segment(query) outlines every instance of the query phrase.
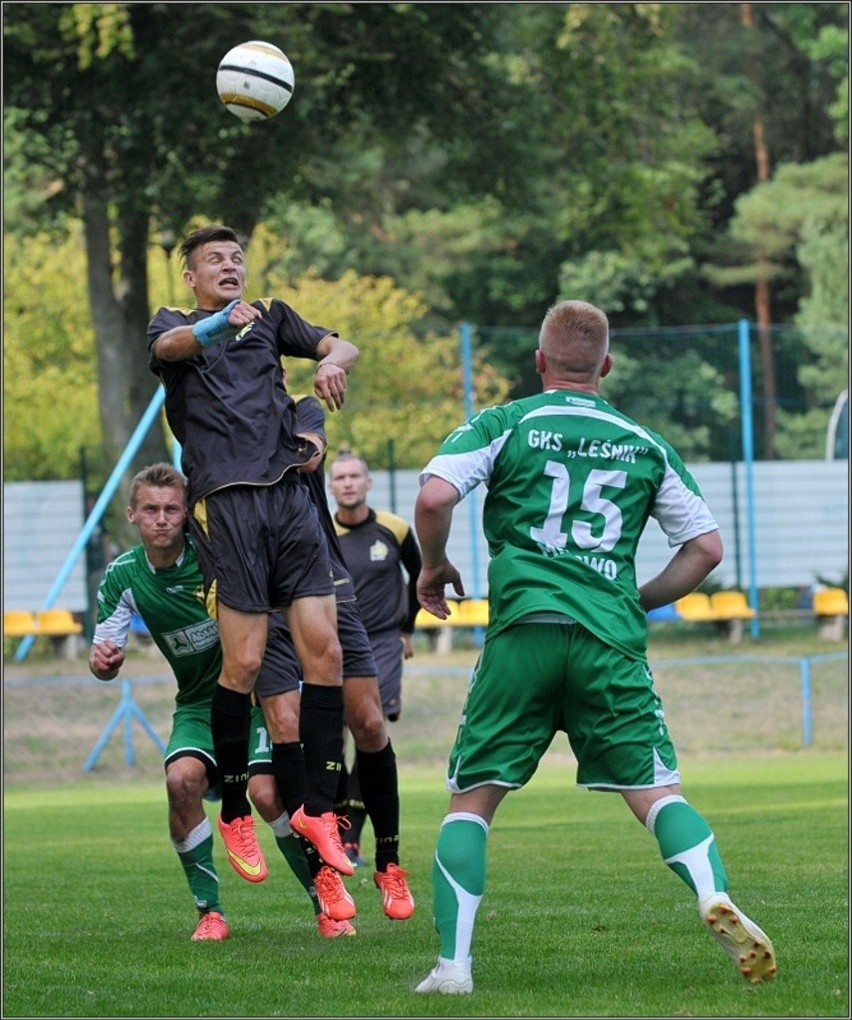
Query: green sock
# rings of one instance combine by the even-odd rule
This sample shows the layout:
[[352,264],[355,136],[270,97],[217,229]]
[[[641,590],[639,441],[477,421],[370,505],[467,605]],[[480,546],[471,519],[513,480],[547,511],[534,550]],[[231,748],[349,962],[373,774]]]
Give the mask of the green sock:
[[[292,834],[289,825],[289,816],[285,813],[276,822],[270,823],[273,830],[278,847],[293,873],[310,897],[315,915],[321,911],[312,880],[308,863],[301,841]],[[286,835],[278,835],[286,828]]]
[[205,818],[188,835],[184,840],[172,841],[187,879],[188,884],[195,901],[197,909],[201,912],[217,911],[222,912],[219,897],[219,879],[213,860],[213,836],[209,819]]
[[475,919],[485,886],[487,823],[476,815],[467,813],[451,813],[445,817],[439,835],[433,866],[433,907],[435,926],[440,937],[441,947],[440,955],[445,959],[468,963]]
[[701,898],[727,889],[727,875],[717,847],[714,835],[708,823],[682,796],[665,797],[653,807],[645,824],[657,839],[664,862]]

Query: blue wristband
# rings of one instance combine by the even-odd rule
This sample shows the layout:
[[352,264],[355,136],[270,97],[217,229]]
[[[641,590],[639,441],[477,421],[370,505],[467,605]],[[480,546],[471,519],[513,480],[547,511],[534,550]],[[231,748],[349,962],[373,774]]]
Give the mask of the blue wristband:
[[239,298],[229,303],[226,307],[193,325],[192,332],[199,344],[205,348],[234,337],[240,332],[242,326],[233,326],[228,322],[228,317],[232,309],[239,303]]

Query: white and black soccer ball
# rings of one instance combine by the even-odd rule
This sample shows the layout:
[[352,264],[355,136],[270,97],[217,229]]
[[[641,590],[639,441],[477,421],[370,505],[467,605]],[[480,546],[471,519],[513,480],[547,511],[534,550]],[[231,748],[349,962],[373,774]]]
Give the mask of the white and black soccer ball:
[[281,49],[265,41],[255,40],[242,43],[229,50],[221,60],[217,70],[216,83],[218,95],[229,111],[243,121],[251,121],[268,119],[281,112],[291,99],[294,87],[294,73],[291,62]]

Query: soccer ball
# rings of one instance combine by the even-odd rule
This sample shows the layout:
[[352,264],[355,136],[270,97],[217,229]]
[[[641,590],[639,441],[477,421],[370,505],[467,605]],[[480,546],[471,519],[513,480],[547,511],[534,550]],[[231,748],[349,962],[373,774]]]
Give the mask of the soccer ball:
[[292,96],[294,85],[294,73],[291,63],[281,49],[267,42],[255,40],[243,43],[229,50],[222,59],[218,67],[216,79],[217,92],[228,110],[243,121],[250,121],[268,119],[283,110]]

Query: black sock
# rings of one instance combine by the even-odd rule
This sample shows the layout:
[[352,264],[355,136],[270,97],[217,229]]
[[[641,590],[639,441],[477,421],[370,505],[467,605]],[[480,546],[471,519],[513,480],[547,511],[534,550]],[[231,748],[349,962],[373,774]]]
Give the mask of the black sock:
[[305,758],[301,743],[297,742],[272,743],[272,769],[279,795],[286,810],[290,816],[304,803],[306,783]]
[[333,805],[333,808],[336,814],[345,814],[347,805],[348,797],[349,774],[344,760],[341,764],[338,782],[338,786]]
[[221,787],[221,818],[226,823],[252,813],[247,797],[248,767],[251,697],[218,684],[214,690],[211,701],[210,722],[214,749]]
[[400,810],[396,758],[390,740],[380,752],[368,753],[356,749],[356,759],[364,805],[373,827],[376,841],[376,852],[375,865],[377,871],[384,871],[389,863],[398,864],[399,828]]
[[356,755],[352,768],[349,773],[346,802],[344,812],[347,816],[349,821],[349,828],[342,831],[342,839],[344,843],[360,844],[362,830],[367,814],[362,796],[359,774],[359,754],[356,749]]
[[300,700],[300,737],[304,751],[306,775],[306,785],[304,805],[306,814],[316,816],[332,811],[338,784],[343,755],[343,699],[342,686],[333,687],[303,683]]
[[296,837],[302,846],[306,856],[310,875],[313,881],[325,863],[313,845],[302,837]]

